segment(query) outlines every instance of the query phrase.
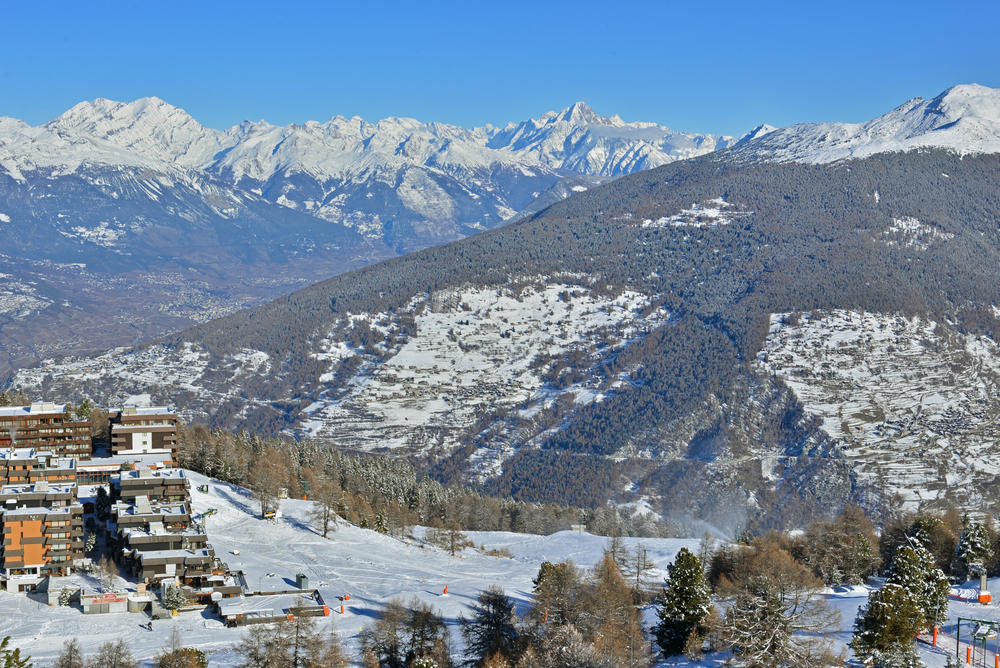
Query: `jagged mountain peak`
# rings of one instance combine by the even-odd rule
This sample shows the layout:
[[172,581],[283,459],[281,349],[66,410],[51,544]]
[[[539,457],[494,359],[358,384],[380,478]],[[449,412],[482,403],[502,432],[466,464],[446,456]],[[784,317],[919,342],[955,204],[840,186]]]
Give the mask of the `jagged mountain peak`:
[[589,105],[582,101],[578,101],[557,114],[556,119],[560,121],[579,124],[604,123],[609,119],[598,115]]

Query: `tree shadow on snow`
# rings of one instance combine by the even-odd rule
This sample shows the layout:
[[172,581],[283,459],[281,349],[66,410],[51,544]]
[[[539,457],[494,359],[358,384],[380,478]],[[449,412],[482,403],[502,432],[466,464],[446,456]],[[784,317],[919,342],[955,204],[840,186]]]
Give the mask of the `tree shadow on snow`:
[[240,510],[250,515],[256,516],[258,513],[256,508],[245,502],[242,499],[238,498],[228,491],[224,490],[220,490],[220,496],[222,497]]

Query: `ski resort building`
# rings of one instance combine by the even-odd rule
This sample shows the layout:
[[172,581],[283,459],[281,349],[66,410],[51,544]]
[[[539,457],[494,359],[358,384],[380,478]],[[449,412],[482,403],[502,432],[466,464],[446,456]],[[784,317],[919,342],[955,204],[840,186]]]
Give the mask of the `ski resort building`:
[[113,505],[110,527],[112,533],[116,560],[136,577],[147,583],[155,583],[177,580],[180,584],[201,587],[217,572],[215,555],[203,526],[192,520],[189,507],[190,482],[179,469],[145,470],[123,472],[113,483],[114,491],[119,500]]
[[0,448],[26,447],[41,450],[47,450],[61,456],[70,456],[80,459],[89,459],[92,454],[92,442],[89,422],[73,421],[69,413],[68,406],[47,402],[40,402],[25,406],[0,407]]
[[84,557],[83,526],[83,509],[77,498],[76,482],[38,482],[0,486],[0,533],[4,539],[0,556],[0,577],[8,591],[24,591],[34,589],[44,577],[51,575],[65,575],[72,572],[73,566]]
[[127,406],[110,412],[111,436],[111,447],[113,455],[169,454],[172,462],[176,462],[177,415],[165,407],[148,407]]
[[51,451],[40,451],[33,448],[8,448],[0,451],[0,485],[19,484],[41,482],[77,482],[76,460],[70,457],[58,457]]
[[331,610],[325,603],[319,591],[314,589],[294,589],[285,591],[264,593],[248,596],[239,596],[218,600],[218,606],[220,615],[228,626],[240,626],[249,624],[266,623],[287,619],[291,616],[329,616]]
[[135,471],[122,471],[118,477],[112,479],[112,484],[116,497],[125,503],[134,503],[139,497],[144,497],[151,502],[176,503],[183,503],[188,501],[190,494],[190,482],[184,474],[182,469],[171,468],[154,470],[146,468]]

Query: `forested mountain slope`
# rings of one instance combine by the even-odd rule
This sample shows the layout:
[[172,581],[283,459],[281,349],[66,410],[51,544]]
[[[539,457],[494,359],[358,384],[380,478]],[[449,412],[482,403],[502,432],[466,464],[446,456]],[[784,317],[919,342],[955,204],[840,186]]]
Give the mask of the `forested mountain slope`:
[[733,142],[731,138],[677,132],[651,123],[627,123],[616,117],[602,117],[582,104],[503,128],[467,128],[394,117],[371,123],[357,117],[283,126],[248,121],[223,131],[205,127],[183,110],[154,97],[128,102],[99,99],[79,104],[39,127],[0,116],[0,248],[0,371],[31,365],[48,356],[105,350],[113,346],[134,344],[265,301],[331,275],[412,250],[450,241],[504,223],[522,210],[535,211],[607,178],[708,152]]
[[[751,521],[792,525],[852,501],[876,507],[897,490],[915,503],[912,488],[932,478],[948,489],[951,501],[977,504],[997,477],[986,455],[995,444],[993,394],[983,391],[981,446],[965,452],[978,473],[916,461],[913,442],[887,437],[853,440],[829,427],[831,410],[815,385],[866,361],[847,355],[801,371],[797,360],[824,343],[821,334],[781,335],[782,330],[858,312],[924,332],[914,316],[931,323],[926,346],[937,347],[952,373],[919,374],[893,355],[891,337],[845,337],[845,345],[889,341],[868,358],[894,363],[901,382],[926,383],[919,391],[960,407],[965,380],[989,387],[996,375],[985,366],[998,334],[996,268],[1000,259],[1000,156],[925,150],[822,165],[733,163],[721,153],[642,172],[570,197],[528,220],[330,279],[262,306],[195,327],[144,348],[46,364],[13,380],[30,392],[118,403],[130,393],[151,391],[156,400],[177,405],[187,416],[231,427],[293,432],[361,449],[391,448],[420,458],[439,478],[473,477],[492,490],[525,498],[587,504],[611,498],[731,527]],[[896,401],[883,412],[859,410],[845,424],[874,429],[913,407]]]

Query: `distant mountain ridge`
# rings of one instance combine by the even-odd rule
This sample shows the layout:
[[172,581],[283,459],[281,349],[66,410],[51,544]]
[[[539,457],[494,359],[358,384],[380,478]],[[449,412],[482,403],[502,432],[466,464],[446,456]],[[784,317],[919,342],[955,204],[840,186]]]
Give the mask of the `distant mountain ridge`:
[[861,158],[885,152],[940,148],[954,151],[960,154],[1000,153],[1000,90],[974,84],[953,86],[929,101],[917,96],[886,114],[865,123],[803,123],[772,131],[747,141],[741,141],[726,159],[751,160],[761,162],[801,162],[817,164],[852,158]]
[[[186,112],[153,96],[125,103],[101,98],[78,104],[50,122],[34,128],[14,119],[0,119],[0,168],[17,181],[38,168],[56,168],[60,174],[76,173],[83,165],[127,166],[156,170],[185,179],[199,172],[279,205],[355,229],[370,239],[384,239],[403,252],[452,239],[503,223],[546,191],[556,188],[552,202],[568,194],[566,186],[584,188],[601,180],[707,153],[736,143],[732,137],[677,132],[652,123],[626,123],[617,116],[600,116],[583,103],[500,129],[489,126],[468,129],[446,124],[391,117],[372,123],[358,117],[335,116],[328,121],[280,126],[249,120],[223,131],[204,127]],[[585,178],[566,184],[562,181],[574,175]]]

